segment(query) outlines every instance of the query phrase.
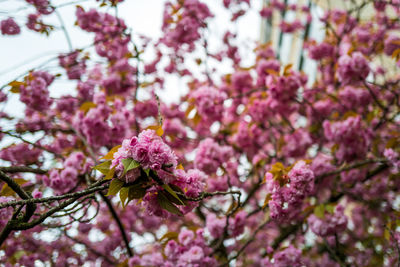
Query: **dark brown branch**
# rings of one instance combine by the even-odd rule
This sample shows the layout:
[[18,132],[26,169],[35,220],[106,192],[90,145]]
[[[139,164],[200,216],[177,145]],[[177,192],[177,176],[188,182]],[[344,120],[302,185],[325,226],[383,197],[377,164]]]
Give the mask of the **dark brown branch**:
[[254,185],[250,190],[245,200],[243,201],[242,206],[245,206],[250,200],[257,191],[261,186],[262,179],[260,176],[259,179],[257,183],[255,184]]
[[316,177],[316,182],[317,182],[326,177],[333,175],[339,174],[344,171],[346,171],[357,168],[373,163],[383,163],[387,162],[387,160],[383,158],[378,158],[376,159],[368,159],[348,165],[346,165],[337,169],[333,171],[322,174]]
[[[0,180],[4,181],[7,185],[23,199],[29,199],[32,197],[19,186],[13,179],[8,176],[2,171],[0,169]],[[36,205],[33,203],[29,203],[26,207],[24,216],[22,217],[22,221],[27,223],[34,213],[36,209]],[[12,225],[13,220],[10,220],[4,228],[2,232],[0,234],[0,247],[5,240],[12,231],[13,230]],[[21,210],[18,210],[18,214],[19,212]],[[17,217],[14,213],[15,216],[12,217]]]
[[54,207],[39,217],[39,218],[28,223],[22,223],[18,221],[9,221],[13,230],[24,230],[29,229],[41,223],[46,219],[55,213],[61,210],[75,202],[79,198],[84,195],[87,195],[89,191],[94,191],[90,193],[106,189],[109,185],[103,185],[102,187],[98,187],[96,186],[100,184],[105,181],[104,180],[94,183],[90,189],[86,190],[86,194],[80,195],[82,194],[73,193],[78,195],[70,199],[63,202],[59,205],[55,207]]
[[[73,193],[70,193],[58,196],[54,196],[42,198],[32,198],[24,200],[16,201],[12,201],[8,202],[0,203],[0,209],[7,207],[21,205],[23,205],[31,203],[46,203],[65,199],[79,197],[85,196],[95,192],[100,191],[107,189],[109,185],[107,184],[108,185],[98,186],[92,186],[82,191],[77,192]],[[103,180],[102,183],[106,183],[110,181],[111,180]]]
[[53,208],[39,217],[39,218],[28,223],[21,223],[17,221],[11,221],[11,226],[12,230],[26,230],[35,227],[35,226],[40,224],[46,220],[49,217],[55,213],[70,205],[76,201],[79,197],[75,197],[61,203],[60,205]]
[[289,227],[283,228],[280,232],[281,234],[274,240],[271,246],[273,249],[277,249],[281,243],[282,242],[288,237],[292,234],[294,234],[300,228],[301,224],[302,223],[298,223],[298,224],[287,226]]
[[325,238],[324,239],[324,245],[332,259],[337,262],[340,266],[341,267],[347,267],[350,265],[346,264],[346,263],[343,258],[343,255],[340,255],[340,253],[332,248],[331,247]]
[[[82,196],[92,193],[97,191],[106,189],[109,185],[105,185],[100,187],[95,186],[99,184],[104,181],[98,181],[90,188],[84,191],[75,193],[74,197],[68,200],[63,202],[59,205],[51,209],[42,215],[38,218],[30,222],[28,222],[30,218],[33,214],[36,207],[34,198],[25,199],[27,207],[24,217],[20,220],[13,218],[9,221],[3,230],[0,234],[0,247],[10,233],[14,230],[24,230],[32,228],[40,224],[46,220],[50,216],[68,206],[73,203]],[[30,197],[24,190],[17,185],[20,189],[16,188],[16,190],[20,193],[25,192],[26,196]],[[14,181],[10,183],[13,187],[9,186],[15,191],[13,188],[16,185],[13,185]],[[2,178],[4,173],[0,171],[0,178]],[[7,180],[6,175],[4,178]],[[12,180],[9,176],[8,178]],[[65,194],[63,197],[65,198]]]
[[17,193],[20,198],[25,199],[29,199],[30,197],[27,192],[24,191],[12,178],[8,176],[1,170],[0,171],[0,180],[4,181],[13,191]]
[[26,166],[12,166],[8,167],[0,167],[0,170],[6,173],[15,173],[26,172],[40,174],[46,174],[47,172],[47,170],[37,169],[39,168],[34,168]]
[[35,143],[27,140],[21,136],[10,132],[8,131],[0,131],[0,133],[6,134],[7,135],[18,139],[25,143],[29,144],[36,148],[43,150],[52,154],[56,157],[62,159],[63,157],[63,156],[42,146]]
[[108,207],[110,211],[112,216],[116,222],[120,231],[126,246],[127,251],[129,256],[132,257],[133,257],[133,253],[130,247],[128,238],[127,237],[124,227],[119,218],[118,215],[113,207],[111,202],[104,194],[100,192],[100,195],[105,202]]
[[364,84],[367,89],[375,102],[379,107],[380,108],[384,111],[385,114],[386,112],[387,107],[386,107],[380,102],[378,98],[373,91],[365,81]]
[[246,242],[238,251],[235,255],[228,260],[229,261],[219,266],[228,266],[231,261],[238,258],[249,245],[254,241],[256,236],[258,232],[264,228],[267,224],[271,222],[272,221],[268,220],[258,226],[256,230],[254,231],[252,235]]
[[110,258],[105,255],[104,255],[96,250],[92,247],[87,244],[83,241],[77,239],[69,235],[68,235],[66,231],[64,231],[65,236],[69,239],[76,243],[83,245],[91,252],[97,256],[102,258],[110,264],[113,265],[117,265],[115,261],[111,260]]
[[228,195],[237,194],[238,196],[242,195],[240,191],[216,191],[214,192],[203,192],[196,198],[187,197],[187,196],[181,193],[176,193],[185,200],[192,201],[200,201],[206,198],[219,195]]

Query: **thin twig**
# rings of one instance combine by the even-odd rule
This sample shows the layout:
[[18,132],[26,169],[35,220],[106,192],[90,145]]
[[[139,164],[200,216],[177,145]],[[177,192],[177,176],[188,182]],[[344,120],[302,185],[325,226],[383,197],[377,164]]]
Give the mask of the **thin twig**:
[[39,168],[34,168],[26,166],[12,166],[8,167],[0,167],[0,170],[6,173],[15,173],[26,172],[40,174],[46,174],[47,172],[47,170],[37,169]]
[[[106,189],[110,186],[107,184],[108,185],[97,186],[93,186],[81,191],[73,193],[66,194],[58,196],[54,196],[42,198],[32,198],[24,200],[16,201],[12,201],[1,203],[0,204],[0,209],[6,208],[7,207],[21,205],[25,205],[31,203],[47,203],[61,200],[66,199],[80,197],[88,195],[98,191],[101,191]],[[112,180],[110,180],[103,180],[103,182],[108,182]]]
[[110,211],[112,216],[116,222],[123,238],[129,257],[133,257],[133,253],[130,247],[128,238],[127,237],[124,227],[119,218],[118,215],[113,207],[111,202],[102,192],[99,193],[103,200],[104,200]]

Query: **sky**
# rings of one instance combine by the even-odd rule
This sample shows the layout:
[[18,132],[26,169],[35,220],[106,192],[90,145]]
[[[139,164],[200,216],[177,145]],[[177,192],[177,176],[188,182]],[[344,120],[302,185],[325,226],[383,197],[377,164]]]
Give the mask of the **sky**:
[[[50,71],[57,72],[57,63],[56,56],[60,53],[70,51],[64,34],[59,28],[52,32],[48,37],[29,30],[25,27],[21,27],[23,32],[17,36],[0,36],[0,87],[18,78],[23,77],[26,72],[52,59],[51,63],[47,65]],[[155,39],[161,36],[162,17],[165,0],[148,0],[144,1],[126,0],[118,6],[119,17],[123,18],[128,26],[136,33],[145,35]],[[76,4],[60,7],[59,12],[70,36],[73,48],[80,48],[90,45],[93,39],[94,35],[83,31],[75,25],[75,16]],[[260,35],[260,17],[254,15],[262,7],[262,0],[254,0],[252,10],[240,20],[237,29],[242,40],[258,40]],[[27,14],[35,12],[33,7],[26,8],[26,2],[22,0],[0,0],[0,20],[13,17],[19,25],[25,25]],[[230,17],[228,13],[222,6],[222,1],[205,0],[215,17],[210,24],[210,38],[216,40],[222,37]],[[186,90],[184,82],[175,77],[170,77],[167,81],[161,96],[166,102],[176,102]],[[50,89],[51,97],[57,97],[69,93],[75,86],[75,82],[60,78]],[[16,116],[23,116],[23,105],[17,101],[17,96],[13,96],[11,100],[4,109]],[[99,6],[99,2],[83,0],[78,4],[87,9]],[[46,23],[61,26],[55,13],[44,18]],[[77,3],[79,1],[63,0],[53,0],[52,4],[56,6],[67,3]],[[150,53],[146,53],[150,60],[154,56]],[[108,8],[101,8],[104,13]],[[108,11],[113,14],[113,10]]]

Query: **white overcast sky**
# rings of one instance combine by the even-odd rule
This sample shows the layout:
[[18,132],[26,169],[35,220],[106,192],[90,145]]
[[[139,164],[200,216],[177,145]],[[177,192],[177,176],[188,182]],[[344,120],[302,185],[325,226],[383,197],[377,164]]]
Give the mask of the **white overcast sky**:
[[[0,36],[0,86],[6,84],[27,71],[54,57],[59,53],[68,51],[68,46],[63,32],[59,30],[52,32],[49,37],[30,31],[23,26],[21,35],[15,36]],[[125,0],[118,8],[119,15],[134,32],[146,35],[154,39],[161,36],[162,17],[165,0]],[[260,35],[260,17],[256,15],[262,5],[262,0],[254,0],[252,10],[238,22],[237,28],[241,40],[258,40]],[[83,31],[74,25],[76,19],[74,14],[76,9],[75,5],[59,8],[75,49],[89,45],[93,40],[93,35]],[[34,12],[34,8],[20,9],[27,6],[24,0],[0,0],[0,20],[11,16],[21,25],[26,24],[26,15]],[[212,39],[221,38],[230,19],[228,12],[222,6],[222,0],[210,0],[206,1],[215,16],[210,25]],[[176,78],[172,78],[166,82],[164,97],[168,95],[167,101],[178,101],[180,93],[185,92],[184,83]],[[65,78],[57,81],[57,88],[51,87],[51,96],[58,96],[68,93],[69,89],[74,88],[74,82],[67,81]],[[15,115],[22,113],[22,107],[16,99],[3,108]],[[86,9],[99,6],[99,2],[91,1],[85,1],[79,4]],[[45,22],[51,22],[55,25],[60,25],[56,15],[51,15],[44,18]],[[70,0],[56,0],[51,3],[56,6]],[[50,65],[55,66],[57,60]],[[107,11],[103,7],[101,11]],[[113,10],[109,12],[114,15]],[[147,54],[151,60],[151,55]],[[19,10],[16,14],[15,10]]]

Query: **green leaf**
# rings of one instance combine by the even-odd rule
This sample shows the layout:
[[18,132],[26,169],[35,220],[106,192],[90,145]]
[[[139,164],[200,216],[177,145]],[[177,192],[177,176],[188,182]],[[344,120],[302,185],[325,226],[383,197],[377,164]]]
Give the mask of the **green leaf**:
[[161,208],[165,209],[166,210],[171,213],[182,216],[183,215],[181,211],[169,200],[168,199],[162,191],[159,191],[157,195],[157,201]]
[[164,129],[163,131],[162,126],[158,125],[154,126],[150,126],[146,128],[149,129],[150,129],[155,131],[158,136],[162,136],[164,133]]
[[107,174],[104,178],[104,180],[112,179],[114,177],[115,171],[116,166],[114,166]]
[[135,185],[129,186],[129,190],[128,197],[129,201],[133,199],[139,199],[144,197],[147,191],[145,187],[144,189],[141,184],[139,184]]
[[107,175],[110,170],[111,162],[111,160],[108,160],[94,167],[94,169],[100,171],[102,174]]
[[170,195],[177,200],[177,204],[174,200],[173,202],[176,204],[181,205],[185,205],[182,201],[178,196],[175,191],[173,191],[171,187],[169,185],[165,184],[162,185],[162,186]]
[[95,103],[91,102],[87,102],[83,103],[80,107],[79,110],[83,111],[85,114],[91,109],[97,107],[97,105]]
[[127,198],[128,198],[129,189],[128,187],[124,187],[120,190],[119,195],[120,199],[123,207],[125,207],[127,203],[125,204]]
[[262,208],[264,209],[269,203],[269,202],[272,198],[272,194],[268,193],[265,198],[264,203]]
[[124,168],[123,174],[124,176],[127,172],[140,166],[140,163],[130,158],[125,158],[127,159],[122,159],[122,161]]
[[11,82],[7,85],[11,86],[10,92],[15,93],[20,93],[20,88],[22,85],[26,85],[25,84],[24,82],[20,82],[15,80]]
[[100,161],[102,159],[112,160],[114,155],[119,149],[122,146],[120,145],[113,147],[106,155],[101,158],[100,157]]
[[[163,192],[170,202],[171,201],[173,204],[178,205],[186,205],[186,203],[182,201],[177,199],[171,194],[167,191],[163,191]],[[183,203],[185,204],[182,204]]]
[[389,241],[390,239],[390,231],[386,228],[385,227],[383,235],[385,239]]
[[287,175],[290,170],[290,166],[286,168],[281,162],[277,162],[273,165],[272,165],[270,170],[268,171],[273,175],[273,179],[279,182],[280,186],[282,186],[286,184],[287,182]]
[[151,169],[143,169],[143,170],[147,175],[148,176],[149,176],[150,170]]
[[169,184],[169,185],[175,192],[179,193],[184,194],[184,191],[178,186],[173,184]]
[[[12,188],[8,186],[5,182],[0,193],[0,196],[14,196],[15,194],[15,193]],[[28,182],[28,181],[22,178],[14,178],[13,180],[20,186]]]
[[316,216],[321,219],[323,219],[324,218],[325,208],[323,204],[321,204],[314,208],[314,212],[315,216]]
[[120,191],[124,184],[124,182],[118,179],[113,179],[110,184],[108,192],[106,196],[113,195],[115,195]]
[[175,232],[168,232],[162,236],[159,240],[159,241],[163,241],[165,238],[166,242],[172,239],[177,240],[177,239],[179,235],[179,233]]
[[336,205],[330,204],[329,204],[325,206],[325,210],[331,214],[334,214],[335,206]]

